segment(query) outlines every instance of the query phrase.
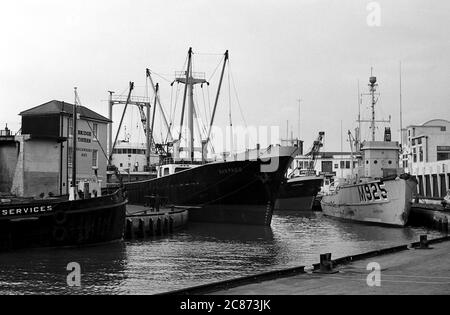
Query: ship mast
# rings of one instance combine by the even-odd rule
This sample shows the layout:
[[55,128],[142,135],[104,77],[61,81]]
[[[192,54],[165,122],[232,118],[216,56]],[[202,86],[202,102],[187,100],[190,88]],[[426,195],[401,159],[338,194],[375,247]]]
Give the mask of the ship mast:
[[369,91],[370,93],[363,95],[367,95],[371,96],[371,109],[372,115],[370,120],[364,120],[358,119],[358,123],[365,122],[369,122],[370,124],[370,128],[372,132],[372,141],[376,141],[376,123],[379,122],[390,123],[391,121],[391,116],[389,116],[389,120],[376,120],[375,113],[375,106],[378,100],[377,100],[376,96],[378,96],[377,89],[378,85],[377,83],[377,79],[373,74],[373,67],[371,70],[371,75],[369,79]]
[[372,74],[369,80],[370,83],[369,83],[371,98],[371,106],[372,114],[371,123],[372,137],[372,141],[375,141],[376,127],[375,122],[376,124],[375,117],[375,110],[376,100],[375,95],[376,89],[378,86],[376,76],[375,78]]
[[185,88],[183,100],[183,105],[181,121],[179,142],[181,139],[182,130],[184,122],[184,114],[185,110],[186,100],[188,101],[188,107],[187,122],[188,127],[187,146],[188,158],[192,161],[194,161],[194,155],[195,151],[194,144],[194,117],[195,113],[194,102],[194,85],[207,83],[206,79],[200,78],[195,78],[192,71],[192,56],[193,52],[191,47],[188,53],[188,66],[184,76],[180,76],[175,79],[175,82],[185,84]]
[[77,167],[77,158],[76,160],[77,152],[77,101],[78,97],[77,92],[77,87],[74,88],[75,99],[73,109],[73,140],[72,161],[72,179],[71,192],[71,196],[70,200],[76,200],[77,198],[77,187],[76,183]]

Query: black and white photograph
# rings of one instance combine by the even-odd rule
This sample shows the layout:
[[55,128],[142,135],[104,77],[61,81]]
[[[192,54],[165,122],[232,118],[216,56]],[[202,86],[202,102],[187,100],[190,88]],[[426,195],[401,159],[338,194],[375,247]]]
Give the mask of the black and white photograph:
[[327,295],[450,295],[450,2],[445,0],[109,0],[17,0],[3,2],[0,9],[0,266],[0,295],[137,295],[163,297],[171,311],[204,313],[249,311],[263,313],[281,310],[280,296]]

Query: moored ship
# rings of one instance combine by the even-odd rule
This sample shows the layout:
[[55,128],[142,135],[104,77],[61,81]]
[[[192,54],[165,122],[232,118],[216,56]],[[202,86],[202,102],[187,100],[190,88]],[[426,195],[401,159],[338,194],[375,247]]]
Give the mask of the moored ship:
[[249,156],[243,160],[238,157],[234,160],[221,162],[213,162],[197,165],[176,163],[159,166],[162,176],[156,179],[133,183],[126,183],[125,185],[130,203],[145,203],[145,197],[158,196],[166,200],[168,204],[180,206],[189,206],[189,217],[190,221],[246,224],[257,225],[270,225],[276,199],[286,171],[293,158],[297,148],[276,146],[269,149],[258,157],[256,151],[253,151],[253,157]]
[[282,184],[275,206],[275,210],[289,210],[312,211],[314,202],[317,195],[320,191],[323,183],[323,177],[312,175],[314,176],[308,176],[297,176],[286,180],[286,182]]
[[[173,139],[170,128],[168,132],[169,142],[159,147],[168,149],[159,150],[162,154],[156,171],[159,178],[125,184],[130,204],[143,204],[155,200],[162,201],[169,205],[189,207],[189,221],[265,225],[270,225],[275,202],[286,171],[298,149],[293,146],[271,146],[264,150],[248,150],[241,154],[231,154],[228,158],[219,161],[209,158],[207,149],[211,139],[211,134],[220,94],[221,86],[228,61],[228,50],[224,56],[223,65],[213,110],[210,118],[209,129],[206,133],[202,135],[202,129],[197,126],[201,139],[196,143],[201,143],[201,147],[195,145],[194,136],[194,129],[198,114],[194,101],[194,85],[209,85],[203,73],[196,73],[192,71],[192,49],[189,49],[186,71],[176,73],[175,83],[184,85],[184,94],[182,107],[180,132],[178,139]],[[147,68],[147,76],[150,80],[155,94],[155,105],[159,104],[158,85],[154,87],[150,72]],[[145,136],[149,137],[146,143],[154,145],[151,134],[155,134],[152,127]],[[186,135],[180,134],[186,128]],[[180,142],[185,139],[185,146]],[[196,153],[200,153],[200,157],[196,157]],[[152,119],[151,126],[155,125]],[[143,118],[149,124],[149,120]],[[114,148],[114,143],[110,147]]]
[[[315,140],[311,149],[305,156],[309,158],[306,164],[308,165],[307,170],[301,170],[299,165],[293,167],[294,171],[290,170],[290,173],[281,185],[279,194],[275,204],[275,210],[287,210],[308,211],[312,211],[315,200],[323,185],[324,177],[316,174],[314,167],[316,160],[316,156],[323,144],[324,132],[320,132],[318,138]],[[296,146],[300,147],[303,146],[299,144]]]
[[34,247],[67,247],[97,244],[121,240],[123,236],[126,208],[126,200],[119,189],[114,193],[99,197],[75,200],[71,201],[64,197],[39,200],[39,199],[6,197],[0,202],[0,251]]
[[[30,173],[41,171],[40,175],[44,178],[47,173],[42,172],[44,166],[54,167],[48,156],[41,156],[31,155],[32,151],[26,150],[32,147],[36,148],[35,143],[44,144],[38,135],[28,135],[14,136],[9,132],[0,135],[1,142],[5,142],[0,153],[10,157],[5,169],[1,169],[1,174],[14,174],[14,181],[18,188],[12,189],[7,184],[7,180],[2,182],[2,192],[0,196],[0,251],[34,247],[70,247],[112,242],[122,240],[124,230],[127,200],[120,189],[102,195],[101,181],[98,177],[95,168],[95,178],[89,181],[77,177],[77,157],[87,151],[77,150],[78,137],[72,136],[71,165],[72,169],[71,186],[68,195],[55,196],[51,191],[47,196],[42,192],[38,198],[24,193],[26,187],[23,182],[28,179]],[[60,119],[49,118],[47,128],[53,128],[60,143],[69,142],[69,137],[64,136],[65,129]],[[81,116],[77,109],[77,101],[78,97],[75,91],[76,97],[75,105],[61,104],[61,109],[56,108],[58,115],[70,115],[65,110],[68,106],[72,107],[73,127],[74,134],[80,133],[76,122]],[[39,189],[52,186],[49,180],[41,182],[42,187],[38,186],[33,188]],[[10,149],[17,146],[18,157],[12,158]],[[27,119],[22,125],[24,130],[28,130],[31,119]],[[45,141],[52,143],[52,137],[46,135]],[[93,151],[93,157],[97,158],[97,154]],[[68,174],[68,163],[65,170]],[[87,108],[82,108],[85,114]],[[50,124],[56,122],[54,126]],[[60,103],[52,102],[57,105]]]
[[359,162],[359,166],[353,176],[345,180],[344,184],[339,184],[335,189],[323,196],[321,203],[324,214],[328,216],[362,222],[372,223],[403,227],[407,224],[410,211],[413,194],[417,184],[416,180],[408,174],[404,174],[399,167],[399,159],[400,147],[397,142],[391,142],[390,129],[386,128],[384,141],[375,141],[375,109],[376,99],[375,95],[377,84],[376,77],[371,77],[369,86],[372,99],[372,118],[371,122],[372,136],[372,141],[366,141],[361,144],[362,158]]

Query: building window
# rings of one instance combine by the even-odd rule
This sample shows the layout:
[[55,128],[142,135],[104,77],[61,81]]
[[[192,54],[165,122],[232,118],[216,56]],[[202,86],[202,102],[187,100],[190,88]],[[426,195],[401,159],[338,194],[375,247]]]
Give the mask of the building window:
[[345,161],[340,161],[340,168],[343,169],[345,168]]
[[441,129],[442,132],[445,132],[446,130],[446,126],[442,126]]
[[98,150],[93,150],[92,153],[92,166],[94,167],[98,167]]
[[417,141],[417,142],[419,145],[422,144],[422,138],[418,138]]
[[423,162],[423,148],[421,147],[419,147],[419,158],[420,162]]
[[450,146],[437,146],[437,161],[450,160]]
[[94,139],[97,139],[98,137],[98,125],[99,124],[95,123],[93,125],[93,135]]
[[413,162],[416,163],[417,161],[417,155],[416,148],[413,148]]
[[346,161],[346,169],[350,169],[351,168],[351,164],[350,161]]
[[414,146],[416,143],[416,139],[412,139],[412,145]]
[[450,160],[450,153],[439,153],[438,151],[437,156],[437,161]]
[[73,135],[73,119],[71,118],[69,118],[69,123],[68,121],[69,125],[69,135]]
[[334,164],[334,168],[336,169],[339,169],[339,164]]

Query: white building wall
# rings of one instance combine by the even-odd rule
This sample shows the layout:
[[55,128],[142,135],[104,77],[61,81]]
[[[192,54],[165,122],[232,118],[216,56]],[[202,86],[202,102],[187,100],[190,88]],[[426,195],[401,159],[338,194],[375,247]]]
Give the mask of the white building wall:
[[[418,188],[418,194],[423,196],[441,198],[445,196],[447,190],[450,189],[450,159],[447,160],[437,161],[438,152],[437,150],[438,146],[443,147],[450,147],[450,122],[442,119],[437,119],[428,122],[420,126],[408,126],[406,130],[405,141],[406,142],[404,160],[408,162],[405,165],[405,171],[417,177],[419,183]],[[420,148],[422,148],[424,158],[420,158]],[[414,159],[414,152],[416,156]]]

